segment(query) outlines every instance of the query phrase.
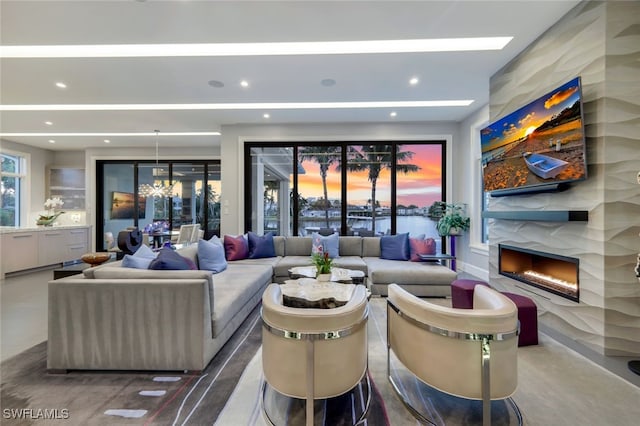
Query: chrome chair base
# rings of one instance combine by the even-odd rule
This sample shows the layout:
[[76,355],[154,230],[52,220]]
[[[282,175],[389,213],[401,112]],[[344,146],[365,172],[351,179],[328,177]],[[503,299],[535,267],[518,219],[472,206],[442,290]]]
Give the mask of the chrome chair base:
[[[442,426],[449,424],[483,425],[483,400],[473,400],[454,396],[440,391],[424,383],[416,377],[393,355],[393,351],[389,351],[390,361],[388,376],[389,382],[403,404],[414,417],[423,424],[437,426]],[[520,410],[511,397],[504,399],[491,401],[491,426],[498,426],[523,425],[523,420]]]
[[[370,407],[372,391],[368,372],[366,372],[360,382],[352,389],[344,394],[331,398],[314,400],[314,425],[357,425],[363,422]],[[274,426],[294,426],[306,424],[306,399],[293,398],[279,393],[263,379],[261,390],[261,402],[263,416],[267,423]]]

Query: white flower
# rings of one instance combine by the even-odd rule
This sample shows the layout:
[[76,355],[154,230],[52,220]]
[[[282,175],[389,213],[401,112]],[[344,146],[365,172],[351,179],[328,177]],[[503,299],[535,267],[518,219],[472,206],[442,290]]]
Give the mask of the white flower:
[[57,208],[61,208],[63,206],[64,202],[58,197],[53,197],[55,198],[50,198],[45,201],[44,205],[45,209],[49,210],[53,210]]

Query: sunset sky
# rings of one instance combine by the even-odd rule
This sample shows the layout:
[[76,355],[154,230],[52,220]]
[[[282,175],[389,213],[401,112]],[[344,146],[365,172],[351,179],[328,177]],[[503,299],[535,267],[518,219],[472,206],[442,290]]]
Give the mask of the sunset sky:
[[481,135],[482,152],[485,153],[501,146],[515,141],[529,134],[543,123],[570,106],[580,99],[580,81],[578,77],[551,92],[545,95],[528,105],[512,113],[482,130]]
[[[431,205],[433,201],[441,199],[441,178],[442,174],[441,161],[441,145],[411,145],[407,144],[400,150],[413,152],[415,156],[407,163],[417,165],[421,169],[417,172],[398,175],[398,203],[406,206],[414,204],[420,207],[425,207]],[[320,175],[318,163],[306,161],[301,164],[307,173],[297,176],[302,197],[323,197],[322,181]],[[371,183],[367,180],[368,171],[348,173],[347,192],[349,204],[364,205],[371,196]],[[382,206],[390,206],[390,170],[383,170],[377,182],[376,198]],[[328,199],[340,199],[341,191],[340,173],[332,168],[327,177]]]

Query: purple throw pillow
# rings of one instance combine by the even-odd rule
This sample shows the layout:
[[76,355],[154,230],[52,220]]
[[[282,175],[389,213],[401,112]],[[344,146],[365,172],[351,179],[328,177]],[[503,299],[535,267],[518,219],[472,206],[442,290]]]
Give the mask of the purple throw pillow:
[[385,235],[380,238],[380,242],[381,254],[379,258],[391,260],[410,260],[410,249],[408,233],[402,233],[404,234],[390,235]]
[[225,235],[224,238],[224,246],[226,259],[229,261],[246,259],[249,255],[248,242],[246,238],[242,235],[236,237]]
[[249,246],[249,258],[252,259],[263,258],[276,257],[274,241],[273,240],[273,233],[269,232],[263,236],[259,236],[252,232],[248,232]]
[[410,260],[416,262],[420,261],[419,254],[427,255],[431,255],[435,254],[436,250],[436,244],[433,238],[422,239],[416,238],[411,238],[409,239],[411,251],[411,256]]
[[191,269],[189,263],[188,265],[187,259],[180,255],[172,249],[163,247],[159,252],[156,258],[152,260],[149,266],[149,269],[160,270],[186,270]]

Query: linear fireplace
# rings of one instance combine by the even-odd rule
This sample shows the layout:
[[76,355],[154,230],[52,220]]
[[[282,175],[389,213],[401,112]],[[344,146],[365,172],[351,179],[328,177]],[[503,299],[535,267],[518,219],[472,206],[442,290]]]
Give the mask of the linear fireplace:
[[579,259],[499,244],[499,273],[516,280],[577,302],[579,301]]

